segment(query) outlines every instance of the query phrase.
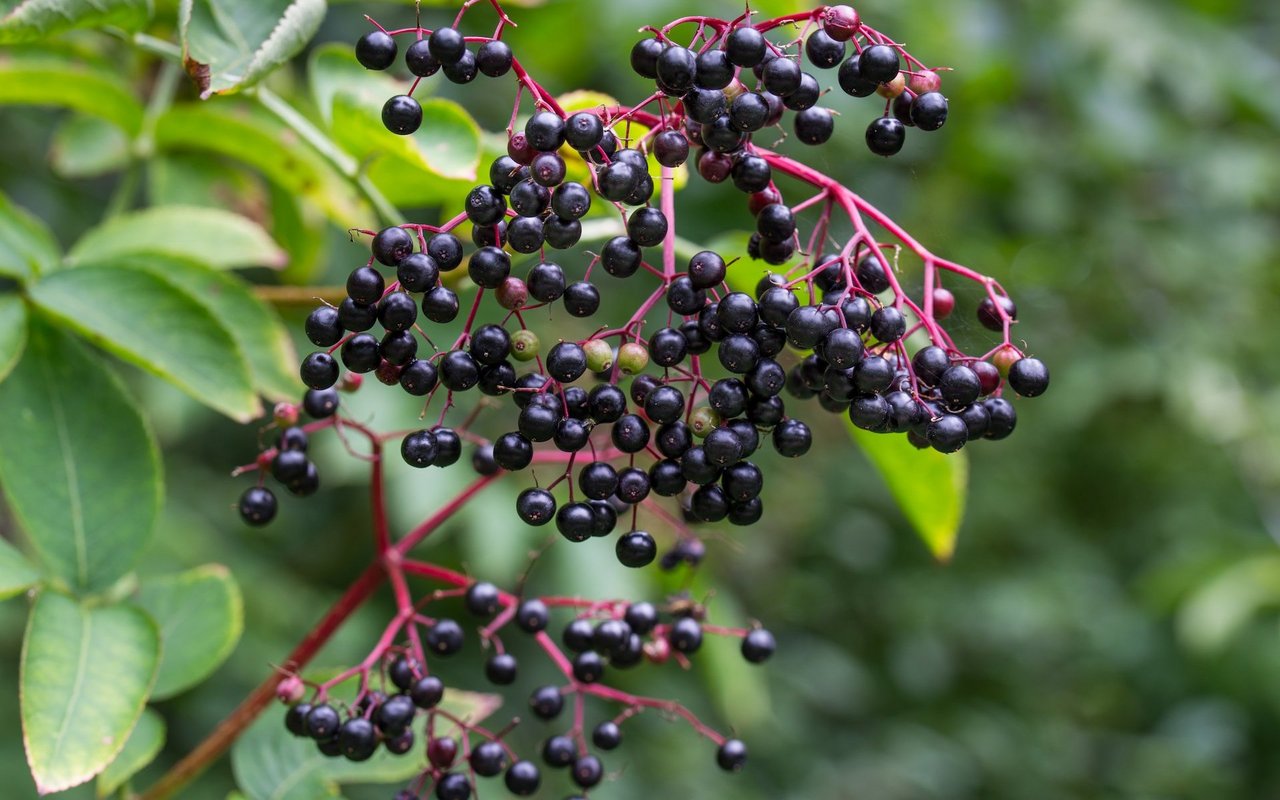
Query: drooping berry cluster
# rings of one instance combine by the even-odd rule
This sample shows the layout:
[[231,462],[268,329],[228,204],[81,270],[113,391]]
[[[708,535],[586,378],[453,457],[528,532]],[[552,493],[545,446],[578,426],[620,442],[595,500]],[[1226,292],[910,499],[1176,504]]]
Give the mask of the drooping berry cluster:
[[[312,311],[305,332],[318,349],[302,363],[303,410],[316,421],[298,429],[296,408],[282,409],[280,440],[250,467],[305,495],[319,484],[306,454],[307,434],[326,428],[356,432],[370,440],[376,502],[380,502],[382,445],[397,444],[403,461],[416,468],[453,467],[468,447],[477,490],[504,473],[529,471],[536,480],[517,495],[515,514],[530,527],[553,525],[563,539],[577,543],[612,536],[617,561],[637,569],[658,560],[658,540],[640,525],[641,512],[675,534],[659,566],[698,565],[705,550],[692,524],[753,524],[763,514],[763,443],[789,459],[808,452],[814,435],[789,405],[808,398],[869,432],[905,434],[915,446],[950,453],[977,439],[1003,439],[1014,431],[1016,416],[1005,389],[1033,398],[1047,390],[1048,370],[1011,343],[1017,308],[995,280],[930,253],[897,224],[835,179],[753,141],[793,110],[796,139],[818,145],[834,134],[833,112],[819,107],[821,84],[800,63],[838,71],[840,88],[855,97],[880,92],[887,106],[866,134],[873,153],[897,153],[907,124],[934,131],[947,119],[938,76],[843,5],[761,22],[689,16],[652,31],[630,53],[635,71],[656,81],[657,92],[636,106],[607,106],[569,113],[525,71],[501,37],[511,22],[493,0],[501,21],[492,37],[466,37],[453,27],[372,31],[357,44],[357,58],[369,69],[389,69],[397,60],[396,36],[413,37],[404,64],[420,80],[441,71],[454,82],[513,74],[517,89],[506,152],[466,197],[460,214],[440,225],[407,223],[371,232],[371,257],[348,276],[344,301]],[[501,737],[437,708],[443,685],[426,671],[429,656],[448,656],[462,646],[463,628],[451,619],[424,617],[422,605],[465,592],[471,611],[494,618],[479,634],[494,651],[485,672],[498,685],[515,680],[516,658],[502,648],[497,631],[513,618],[562,670],[568,685],[539,689],[531,701],[535,716],[554,718],[567,694],[579,704],[569,736],[549,739],[542,755],[548,766],[569,766],[579,787],[590,788],[604,772],[585,744],[581,700],[591,695],[625,706],[608,731],[644,707],[677,713],[720,746],[719,761],[728,770],[742,766],[746,748],[707,727],[678,705],[629,695],[599,683],[605,669],[673,659],[684,665],[705,631],[701,607],[675,602],[662,622],[648,603],[516,597],[439,566],[401,559],[437,522],[391,544],[384,513],[374,510],[379,557],[398,551],[390,566],[401,612],[367,660],[342,677],[361,677],[360,693],[345,719],[324,698],[334,682],[318,685],[311,709],[290,711],[290,729],[314,737],[325,752],[365,758],[381,743],[395,753],[413,745],[412,720],[425,713],[430,766],[410,795],[431,784],[441,799],[468,796],[474,785],[457,767],[458,749],[476,775],[497,774],[508,760],[507,787],[519,795],[536,790],[539,770],[507,749]],[[755,228],[745,255],[774,266],[748,294],[728,285],[738,254],[705,251],[676,258],[674,178],[696,149],[696,173],[711,183],[730,181],[745,197]],[[369,373],[440,411],[436,424],[406,433],[378,434],[339,413],[340,389],[355,391]],[[941,276],[978,282],[986,294],[974,311],[980,324],[1004,337],[983,356],[966,355],[941,325],[957,304]],[[635,298],[631,317],[577,340],[530,329],[531,315],[591,319],[601,310],[602,292]],[[576,249],[588,214],[622,223],[577,276],[556,253]],[[388,100],[383,120],[395,134],[416,131],[422,115],[411,92]],[[242,496],[241,513],[251,524],[265,524],[275,515],[275,496],[260,483]],[[479,428],[481,405],[464,403],[475,394],[511,400],[510,413],[492,436]],[[773,651],[773,637],[763,630],[714,629],[742,638],[744,656],[758,662]],[[579,610],[563,634],[567,657],[544,632],[547,608]],[[903,256],[920,260],[919,300],[904,289]],[[405,574],[452,586],[414,600]],[[428,330],[463,319],[453,344],[438,348]],[[369,684],[385,670],[399,693],[386,698]],[[814,193],[788,204],[779,180]],[[687,47],[669,37],[680,26],[696,27]],[[515,125],[526,92],[535,106],[522,126]],[[433,734],[437,718],[456,726],[446,737]],[[796,29],[796,40],[774,41],[766,34]],[[654,288],[628,295],[646,277]],[[469,226],[471,247],[458,237]],[[675,514],[660,499],[675,498]]]

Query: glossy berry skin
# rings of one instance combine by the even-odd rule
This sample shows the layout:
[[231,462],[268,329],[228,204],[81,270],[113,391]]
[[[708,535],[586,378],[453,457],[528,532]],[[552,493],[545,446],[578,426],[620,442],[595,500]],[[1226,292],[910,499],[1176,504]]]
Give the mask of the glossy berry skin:
[[510,46],[499,39],[482,44],[476,53],[476,63],[480,72],[488,77],[500,77],[509,72],[513,64],[514,58]]
[[1022,358],[1015,362],[1009,370],[1008,379],[1009,386],[1021,396],[1030,398],[1042,395],[1048,388],[1050,379],[1048,367],[1039,359],[1031,358]]
[[385,70],[394,63],[397,53],[397,46],[394,38],[380,30],[374,30],[362,37],[356,44],[356,57],[358,62],[367,69],[374,70]]
[[536,765],[528,761],[518,761],[507,770],[504,781],[508,791],[517,796],[529,796],[534,794],[539,787],[541,780],[540,773]]
[[558,688],[554,686],[544,686],[535,690],[530,696],[529,705],[534,714],[545,721],[553,719],[561,713],[564,703],[563,697]]
[[516,680],[518,669],[517,659],[509,653],[492,655],[485,663],[485,674],[487,679],[496,685],[510,685]]
[[411,135],[421,126],[423,113],[420,105],[417,100],[406,95],[396,95],[387,100],[383,107],[381,115],[384,126],[391,132],[400,135]]
[[464,600],[467,610],[472,614],[481,618],[493,617],[500,607],[500,592],[494,584],[481,581],[473,584],[468,588],[464,596]]
[[630,53],[630,63],[633,69],[639,76],[653,80],[657,77],[657,60],[664,48],[663,44],[655,38],[646,38],[636,42]]
[[406,51],[405,58],[406,66],[412,74],[418,77],[429,77],[437,73],[441,67],[441,63],[438,58],[431,54],[428,40],[424,39],[413,42]]
[[466,50],[465,40],[462,34],[454,28],[445,27],[435,29],[427,40],[431,54],[443,64],[454,64],[461,60]]
[[742,741],[735,739],[729,739],[720,746],[717,752],[716,758],[718,766],[725,771],[734,772],[740,771],[744,767],[747,757],[747,747]]
[[736,66],[750,68],[757,66],[764,60],[766,52],[766,45],[763,35],[753,27],[739,27],[734,30],[726,37],[725,46],[725,52],[730,62]]
[[988,297],[983,298],[979,304],[977,311],[977,318],[982,325],[989,330],[1001,333],[1004,329],[1004,322],[999,311],[1001,307],[1011,320],[1017,320],[1017,307],[1010,298],[1003,296],[998,296],[999,307],[997,306],[997,302]]
[[762,663],[770,658],[776,650],[776,643],[772,634],[765,629],[759,628],[751,631],[744,637],[741,647],[742,654],[747,661],[754,664]]
[[532,634],[546,629],[549,619],[547,607],[542,601],[536,598],[524,600],[518,607],[515,618],[516,624],[522,631]]
[[448,619],[441,619],[426,633],[425,644],[430,651],[441,656],[452,656],[461,650],[464,642],[464,634],[462,628],[456,621]]
[[953,414],[943,414],[928,424],[925,435],[927,440],[932,447],[942,453],[953,453],[963,448],[968,439],[968,427],[961,418]]
[[838,72],[838,82],[842,90],[847,94],[854,97],[867,97],[875,93],[878,83],[864,76],[862,72],[859,56],[855,55],[845,61],[841,66]]
[[517,498],[517,516],[528,525],[535,526],[541,526],[546,524],[554,518],[556,511],[556,502],[554,496],[544,489],[532,487],[522,491]]
[[593,755],[586,755],[578,758],[573,762],[570,774],[574,783],[585,789],[594,787],[603,779],[603,766],[598,758]]
[[592,743],[598,748],[606,751],[615,749],[621,744],[622,736],[619,726],[612,721],[605,721],[598,724],[592,731]]
[[656,77],[660,88],[663,92],[672,96],[681,96],[693,88],[696,71],[696,56],[690,49],[679,46],[668,46],[658,55],[656,66]]
[[703,634],[700,623],[691,617],[680,617],[672,626],[668,632],[668,640],[672,647],[679,652],[689,654],[696,652],[702,646]]
[[798,139],[804,144],[817,146],[828,142],[834,134],[835,120],[831,112],[822,108],[806,108],[797,114],[795,120],[795,132]]
[[377,748],[378,742],[377,733],[372,722],[362,718],[356,718],[345,721],[341,726],[338,733],[338,739],[341,753],[350,761],[363,761],[371,758]]
[[619,560],[624,566],[635,568],[647,566],[656,558],[657,550],[656,543],[651,535],[644,531],[631,531],[620,538],[616,546],[616,553]]
[[860,72],[865,79],[879,83],[886,83],[891,81],[899,74],[900,62],[897,50],[888,45],[874,45],[863,49],[859,59]]
[[812,33],[805,42],[805,54],[810,63],[820,69],[829,69],[837,66],[844,60],[846,51],[845,43],[833,38],[823,30],[819,30]]
[[905,141],[906,129],[902,122],[891,116],[876,118],[868,127],[866,133],[866,142],[872,153],[886,157],[894,155],[901,150]]
[[336,735],[341,724],[341,719],[336,709],[326,704],[321,704],[310,709],[306,716],[305,723],[305,729],[308,736],[318,741],[328,739]]
[[265,526],[273,520],[277,512],[277,501],[275,495],[268,489],[264,487],[250,487],[241,496],[238,507],[241,517],[247,524],[257,527]]
[[936,131],[944,125],[948,116],[948,101],[941,93],[934,91],[918,95],[911,103],[910,115],[911,121],[915,126],[925,131]]

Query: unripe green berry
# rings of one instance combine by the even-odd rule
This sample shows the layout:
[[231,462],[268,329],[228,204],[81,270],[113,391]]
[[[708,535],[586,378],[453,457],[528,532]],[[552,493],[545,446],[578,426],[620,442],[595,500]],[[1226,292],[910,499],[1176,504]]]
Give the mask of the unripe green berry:
[[511,349],[512,355],[517,361],[526,362],[534,360],[540,354],[540,341],[538,336],[532,331],[525,328],[514,333],[511,338]]
[[991,360],[999,371],[1002,378],[1007,378],[1010,370],[1014,364],[1023,357],[1013,348],[1008,346],[1003,346],[994,353]]
[[699,439],[705,438],[709,433],[720,425],[721,420],[719,414],[709,406],[699,406],[692,414],[689,421],[690,428],[694,436]]
[[618,365],[623,374],[634,375],[640,373],[646,368],[649,362],[649,355],[647,350],[644,346],[634,342],[628,342],[620,347],[618,353]]
[[586,341],[582,346],[586,354],[587,364],[587,369],[592,372],[603,372],[612,368],[614,359],[613,349],[606,341],[598,339]]

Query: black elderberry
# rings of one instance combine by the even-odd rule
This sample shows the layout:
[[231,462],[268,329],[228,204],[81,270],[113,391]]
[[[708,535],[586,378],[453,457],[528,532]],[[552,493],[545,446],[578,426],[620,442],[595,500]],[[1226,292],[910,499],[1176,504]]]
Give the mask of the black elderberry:
[[789,207],[781,203],[766,205],[759,213],[756,220],[757,230],[761,236],[774,241],[783,241],[791,238],[796,233],[796,221],[794,215]]
[[323,390],[308,390],[303,396],[303,409],[311,417],[315,419],[323,419],[333,416],[340,404],[340,396],[335,388]]
[[800,88],[802,70],[798,63],[788,58],[779,57],[768,61],[765,65],[762,72],[762,80],[766,89],[781,98],[791,94]]
[[893,365],[887,360],[880,356],[866,356],[857,366],[854,373],[854,382],[858,391],[864,393],[882,393],[892,384],[895,373]]
[[420,104],[413,98],[407,95],[397,95],[388,99],[382,109],[381,116],[384,126],[391,132],[400,135],[409,135],[417,131],[421,124],[423,112]]
[[460,266],[463,255],[462,243],[452,234],[442,233],[434,236],[429,240],[426,251],[436,262],[439,268],[443,272],[451,271]]
[[644,531],[635,530],[627,533],[620,537],[616,546],[616,554],[620,563],[627,567],[638,568],[646,566],[654,560],[657,552],[656,543],[651,534]]
[[676,620],[668,631],[667,638],[673,649],[679,652],[689,654],[696,652],[701,646],[703,638],[703,632],[701,626],[697,620],[691,617],[685,616]]
[[593,510],[587,503],[577,502],[560,506],[555,516],[556,526],[560,534],[569,541],[577,543],[585,541],[593,536],[595,519]]
[[648,475],[645,471],[637,467],[628,466],[619,471],[619,484],[614,496],[618,500],[629,505],[636,505],[648,497],[651,487]]
[[611,432],[611,438],[614,446],[625,453],[637,453],[644,449],[650,439],[650,431],[646,422],[636,414],[626,414],[618,419],[613,425]]
[[631,213],[628,219],[627,226],[629,238],[642,247],[652,247],[661,243],[666,235],[668,228],[668,223],[661,211],[655,208],[641,208]]
[[381,325],[389,332],[407,331],[417,321],[418,309],[417,304],[409,294],[401,291],[389,293],[378,303],[378,318]]
[[605,669],[605,663],[601,655],[593,651],[586,651],[575,656],[572,661],[572,669],[574,677],[579,683],[589,684],[599,682],[603,677]]
[[653,492],[663,497],[673,497],[681,493],[687,487],[687,481],[684,477],[680,463],[672,458],[668,458],[654,463],[650,468],[649,473],[650,484]]
[[410,690],[410,696],[415,705],[421,709],[429,709],[435,707],[443,697],[445,687],[442,681],[436,676],[425,676],[414,683]]
[[680,459],[682,474],[684,478],[693,483],[700,485],[710,484],[719,479],[722,470],[710,461],[704,448],[700,446],[695,446],[686,451]]
[[336,359],[327,352],[319,351],[307,356],[303,361],[300,368],[300,376],[304,384],[313,389],[321,390],[329,388],[335,384],[339,376],[339,367]]
[[622,736],[619,726],[612,721],[604,721],[595,726],[592,732],[592,742],[598,748],[605,751],[616,749],[621,743]]
[[810,145],[821,145],[830,140],[834,132],[835,119],[833,113],[824,108],[812,107],[798,112],[795,119],[795,132],[797,137],[802,143]]
[[428,40],[424,39],[413,42],[406,51],[405,57],[406,65],[410,72],[417,77],[429,77],[438,72],[441,66],[440,60],[431,54]]
[[425,294],[422,301],[422,312],[430,321],[442,324],[451,322],[457,317],[459,310],[459,301],[455,292],[445,286],[438,286]]
[[603,765],[596,756],[588,754],[579,757],[574,760],[570,773],[572,780],[579,786],[585,789],[591,788],[599,784],[603,777]]
[[893,80],[899,74],[900,64],[898,52],[894,47],[887,45],[873,45],[862,50],[859,59],[860,74],[866,79],[878,83],[887,83]]
[[541,686],[530,695],[529,705],[535,715],[544,720],[552,720],[562,712],[564,701],[560,690],[554,686]]
[[766,43],[762,34],[753,27],[739,27],[729,33],[725,40],[724,50],[729,61],[736,66],[748,68],[754,67],[764,61],[766,50]]
[[372,722],[366,719],[357,717],[344,722],[339,729],[338,736],[340,750],[343,756],[352,761],[363,761],[369,759],[375,753],[378,743],[377,733]]
[[557,187],[552,197],[551,206],[558,216],[567,220],[574,220],[582,218],[591,207],[591,194],[582,184],[575,182],[566,182]]
[[549,738],[544,743],[542,750],[542,757],[547,766],[554,768],[561,768],[568,767],[573,761],[576,756],[576,747],[572,739],[565,735],[558,735]]
[[539,488],[529,488],[522,491],[517,498],[516,506],[517,514],[523,522],[532,526],[541,526],[547,524],[555,515],[557,506],[555,498],[549,491]]
[[979,377],[975,371],[966,365],[956,365],[947,368],[940,377],[937,384],[943,400],[949,408],[959,409],[973,403],[981,395],[981,385]]
[[436,385],[438,381],[438,374],[435,366],[425,359],[419,359],[411,362],[402,370],[399,381],[402,388],[408,393],[414,396],[426,396]]
[[518,761],[507,770],[504,780],[506,786],[509,791],[518,796],[529,796],[536,792],[540,784],[540,773],[536,765],[528,761]]
[[699,488],[690,498],[690,512],[695,519],[705,522],[718,522],[726,517],[730,509],[730,505],[727,496],[721,487],[711,484]]
[[[784,107],[794,111],[803,111],[813,108],[821,97],[822,89],[816,78],[808,73],[802,73],[800,87],[794,92],[783,100]],[[813,144],[818,142],[805,142]]]
[[928,423],[925,435],[928,442],[935,449],[944,453],[952,453],[961,449],[966,443],[968,439],[968,428],[961,418],[953,414],[943,414]]
[[330,347],[338,343],[343,335],[343,328],[337,308],[326,305],[318,307],[308,315],[305,325],[305,331],[308,338],[313,344],[319,347]]
[[422,430],[408,435],[401,442],[401,453],[405,462],[411,466],[419,468],[426,468],[434,464],[438,454],[438,447],[435,436],[430,430]]
[[495,741],[486,741],[477,745],[472,751],[469,760],[469,764],[476,774],[485,777],[493,777],[501,773],[506,763],[506,752],[502,745]]
[[493,616],[498,610],[500,606],[500,594],[496,586],[487,582],[477,582],[469,586],[464,596],[465,605],[470,613],[476,616],[484,618]]
[[462,34],[454,28],[448,27],[443,27],[437,29],[430,34],[427,40],[431,54],[443,64],[452,64],[458,62],[463,56],[466,51],[465,40]]
[[241,496],[238,507],[240,515],[245,522],[254,526],[265,526],[273,520],[277,512],[277,500],[274,494],[268,489],[264,487],[250,487]]
[[432,434],[436,437],[437,451],[435,466],[443,468],[451,466],[461,458],[462,444],[460,436],[451,428],[438,425],[431,429]]
[[744,192],[750,194],[760,192],[767,189],[772,179],[772,171],[767,161],[760,156],[752,155],[745,155],[738,158],[733,167],[731,174],[735,187]]
[[917,96],[911,104],[910,117],[913,124],[925,131],[936,131],[945,124],[948,114],[948,101],[940,92],[926,92]]
[[592,462],[584,467],[579,474],[579,488],[589,499],[604,499],[612,495],[617,488],[618,478],[616,470],[609,464],[605,462]]
[[549,619],[549,615],[547,607],[540,599],[532,598],[521,602],[517,608],[515,619],[517,626],[527,633],[537,633],[546,629]]
[[1050,377],[1048,367],[1041,360],[1034,358],[1022,358],[1015,362],[1009,370],[1008,381],[1011,388],[1021,396],[1030,398],[1042,395],[1048,388]]
[[728,739],[718,749],[716,758],[718,766],[725,771],[734,772],[740,771],[745,764],[747,757],[747,749],[744,743],[736,739]]
[[437,800],[468,800],[471,796],[471,786],[467,776],[460,773],[448,773],[440,777],[436,785],[436,794]]
[[988,414],[988,426],[984,435],[986,439],[997,440],[1006,438],[1013,433],[1016,426],[1016,413],[1013,405],[1003,398],[991,398],[982,402]]
[[664,48],[663,44],[655,38],[646,38],[636,42],[631,51],[630,62],[633,70],[642,77],[653,80],[657,77],[657,60]]
[[318,741],[329,739],[337,733],[342,721],[337,710],[326,704],[321,704],[310,708],[305,719],[305,729],[308,736]]
[[385,70],[394,63],[397,53],[397,44],[391,36],[380,30],[374,30],[359,39],[356,45],[356,58],[361,65],[370,70]]
[[494,458],[501,467],[510,471],[518,471],[524,469],[531,463],[533,455],[532,443],[525,437],[516,431],[500,436],[494,443]]
[[439,376],[441,384],[451,391],[460,392],[473,388],[479,382],[479,366],[473,357],[465,351],[455,350],[445,354],[439,363]]
[[425,638],[425,644],[431,652],[441,656],[451,656],[460,651],[464,642],[464,633],[462,628],[456,621],[449,619],[439,619],[428,631]]
[[841,63],[845,57],[846,47],[844,42],[833,38],[823,30],[817,30],[810,34],[805,43],[805,54],[810,63],[821,69],[830,69]]
[[719,361],[723,367],[734,374],[745,374],[751,371],[756,365],[760,357],[759,345],[749,336],[741,334],[734,334],[726,337],[721,343],[718,352]]
[[480,72],[489,77],[500,77],[506,74],[512,67],[514,59],[510,46],[500,40],[492,40],[481,45],[476,53],[476,64]]
[[505,252],[496,247],[482,247],[473,254],[468,265],[468,274],[477,285],[489,289],[495,289],[509,276],[511,267],[510,258]]
[[874,154],[887,157],[898,153],[904,144],[906,131],[905,126],[896,118],[889,116],[876,118],[868,127],[866,133],[866,141],[869,148]]
[[309,703],[299,703],[290,707],[286,713],[285,718],[285,725],[287,730],[296,737],[301,737],[308,736],[306,725],[306,718],[312,707]]
[[500,363],[511,353],[511,338],[507,331],[499,325],[490,323],[479,327],[473,332],[469,346],[469,351],[473,359],[479,363],[491,365]]
[[798,457],[807,453],[812,443],[812,434],[808,426],[800,420],[791,419],[783,421],[773,430],[772,439],[775,449],[782,455],[786,457]]
[[668,46],[658,56],[656,64],[656,77],[659,87],[666,93],[672,96],[682,96],[693,87],[696,74],[697,60],[693,51],[680,46]]
[[396,694],[378,706],[375,716],[379,729],[386,733],[398,733],[408,727],[412,722],[417,710],[411,698],[404,694]]
[[859,55],[855,54],[842,64],[838,72],[838,83],[844,92],[854,97],[867,97],[874,93],[879,83],[863,76]]
[[872,314],[869,327],[872,335],[880,342],[889,343],[899,341],[906,333],[906,320],[902,313],[896,308],[892,306],[885,306],[878,309]]
[[531,178],[542,187],[553,188],[564,182],[567,172],[567,167],[562,157],[557,153],[542,153],[535,157],[530,167]]
[[492,656],[486,661],[485,668],[486,678],[495,685],[510,685],[516,680],[518,669],[517,659],[509,653],[500,653]]

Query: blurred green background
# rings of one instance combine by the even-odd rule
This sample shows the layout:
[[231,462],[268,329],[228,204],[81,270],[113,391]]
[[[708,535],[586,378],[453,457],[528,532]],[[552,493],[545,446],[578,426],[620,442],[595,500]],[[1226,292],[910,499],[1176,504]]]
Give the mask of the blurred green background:
[[[941,134],[910,135],[903,154],[885,162],[867,154],[861,135],[878,104],[833,94],[827,103],[842,112],[832,144],[803,155],[883,207],[936,252],[996,276],[1020,303],[1019,337],[1053,368],[1054,387],[1043,399],[1019,403],[1020,429],[1009,441],[970,447],[971,491],[956,558],[944,567],[932,560],[840,424],[814,408],[807,416],[822,443],[803,463],[770,462],[763,523],[713,536],[695,592],[714,591],[712,619],[727,624],[758,617],[777,633],[781,652],[766,668],[749,670],[724,646],[709,653],[692,673],[649,669],[624,677],[626,687],[678,698],[749,741],[753,763],[737,778],[715,770],[712,749],[682,726],[642,717],[605,764],[622,777],[591,794],[595,798],[853,798],[883,800],[998,798],[1280,798],[1280,557],[1275,548],[1280,508],[1280,362],[1271,356],[1280,331],[1280,4],[1232,0],[1076,0],[1067,4],[1009,0],[873,0],[857,6],[869,23],[895,36],[926,62],[956,68],[943,79],[952,117]],[[363,472],[333,441],[322,445],[323,491],[304,503],[285,498],[280,519],[263,533],[243,527],[229,507],[243,487],[226,474],[253,456],[256,437],[149,379],[133,374],[165,449],[167,512],[140,572],[225,562],[245,589],[246,633],[232,657],[207,684],[159,706],[170,727],[169,745],[139,786],[195,744],[287,651],[349,581],[367,554]],[[650,90],[624,67],[638,27],[697,10],[732,16],[736,3],[558,1],[512,12],[521,26],[509,37],[520,59],[555,92],[586,86],[633,100]],[[0,190],[51,223],[65,244],[99,219],[120,178],[64,180],[50,168],[50,131],[66,112],[0,106]],[[542,540],[509,513],[515,480],[461,517],[428,551],[494,580],[508,579]],[[606,548],[557,548],[534,574],[535,586],[558,592],[649,597],[686,585],[687,576],[626,573]],[[24,604],[0,604],[0,779],[6,799],[35,796],[21,752],[15,689]],[[680,197],[680,234],[701,241],[744,226],[744,211],[719,188],[696,181]],[[466,475],[413,476],[393,470],[400,526],[420,518]],[[387,24],[412,23],[408,4],[335,4],[316,42],[353,42],[366,12]],[[363,254],[332,226],[309,256],[314,265],[284,279],[336,284]],[[360,613],[317,662],[339,667],[361,657],[382,626],[388,604]],[[477,85],[440,91],[464,100],[488,131],[504,126],[511,94]],[[234,786],[227,759],[180,796],[222,799]],[[254,173],[225,163],[211,178],[262,193]],[[446,672],[480,689],[473,652]],[[284,94],[302,79],[302,59],[275,83]],[[392,789],[352,787],[348,797],[390,797]],[[957,319],[962,337],[983,341],[977,325]],[[760,2],[766,12],[795,10],[797,3]],[[285,309],[296,331],[305,309]]]

